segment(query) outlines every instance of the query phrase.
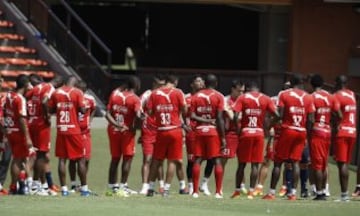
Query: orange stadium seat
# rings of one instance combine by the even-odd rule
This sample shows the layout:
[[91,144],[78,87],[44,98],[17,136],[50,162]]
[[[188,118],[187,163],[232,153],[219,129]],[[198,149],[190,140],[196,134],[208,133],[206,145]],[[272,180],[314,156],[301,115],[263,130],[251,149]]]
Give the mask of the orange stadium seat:
[[0,39],[4,39],[15,40],[24,40],[25,38],[24,36],[16,34],[12,34],[4,33],[5,34],[0,34]]
[[3,81],[1,87],[4,89],[11,89],[16,87],[16,82],[14,81]]
[[15,24],[9,21],[4,20],[0,20],[0,27],[13,27],[14,25]]
[[0,52],[4,52],[19,53],[36,53],[36,50],[31,48],[27,48],[22,46],[0,46]]
[[0,76],[5,77],[16,77],[21,74],[28,75],[33,74],[37,74],[42,77],[46,79],[50,79],[54,78],[55,74],[53,71],[29,71],[23,70],[25,71],[19,70],[0,70]]
[[0,64],[6,64],[19,65],[23,65],[40,66],[46,66],[48,63],[44,61],[36,59],[32,59],[14,58],[0,58]]

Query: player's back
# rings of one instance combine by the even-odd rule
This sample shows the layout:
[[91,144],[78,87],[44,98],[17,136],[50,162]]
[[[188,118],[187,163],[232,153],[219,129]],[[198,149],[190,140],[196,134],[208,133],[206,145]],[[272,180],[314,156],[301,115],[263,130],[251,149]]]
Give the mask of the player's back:
[[217,111],[221,110],[221,112],[224,108],[224,96],[219,92],[213,89],[202,89],[194,95],[192,101],[192,105],[190,106],[194,106],[194,112],[198,115],[208,119],[215,119],[216,117]]
[[20,94],[16,92],[10,91],[6,94],[5,98],[4,107],[4,123],[8,130],[19,130],[19,126],[20,126],[19,122],[19,118],[22,116],[26,116],[27,115],[25,98]]
[[342,89],[338,91],[334,94],[334,95],[341,111],[342,113],[342,117],[339,123],[339,129],[338,136],[356,136],[356,115],[357,109],[356,104],[356,100],[354,92],[348,89]]
[[306,127],[307,116],[309,112],[314,112],[314,108],[311,97],[308,93],[303,90],[296,88],[292,88],[280,92],[279,97],[278,103],[277,105],[283,109],[282,126],[301,131],[306,131],[305,127]]
[[57,123],[58,133],[69,134],[80,134],[80,128],[78,118],[78,111],[80,107],[84,107],[83,101],[83,96],[82,92],[78,89],[74,87],[62,86],[53,93],[49,101],[50,107],[56,108]]
[[184,95],[181,90],[176,88],[170,87],[160,87],[152,92],[148,104],[148,108],[153,111],[157,128],[160,130],[164,129],[164,130],[173,128],[181,126],[180,115],[180,109],[186,105]]

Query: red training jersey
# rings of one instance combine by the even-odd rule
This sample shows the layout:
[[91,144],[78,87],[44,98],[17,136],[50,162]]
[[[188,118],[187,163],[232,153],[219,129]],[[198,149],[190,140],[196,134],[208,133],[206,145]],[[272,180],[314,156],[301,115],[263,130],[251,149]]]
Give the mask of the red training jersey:
[[328,91],[324,90],[321,89],[316,91],[311,94],[313,98],[313,102],[315,107],[315,116],[314,120],[315,120],[313,128],[312,135],[320,136],[326,138],[330,138],[331,134],[331,128],[330,123],[331,117],[331,113],[339,110],[339,107],[335,101],[334,97]]
[[6,128],[7,126],[7,132],[9,133],[16,132],[20,132],[20,126],[19,121],[20,117],[27,117],[26,105],[26,101],[23,95],[20,94],[16,92],[11,91],[6,94],[5,98],[4,109],[4,124]]
[[48,106],[52,109],[56,109],[56,114],[57,134],[68,135],[76,134],[80,134],[81,132],[80,126],[78,118],[78,112],[80,109],[85,107],[84,100],[83,92],[81,90],[74,87],[66,86],[62,86],[56,90],[51,96],[48,102]]
[[147,104],[147,108],[152,111],[155,118],[155,124],[158,130],[169,130],[180,127],[182,123],[180,119],[181,109],[186,106],[186,104],[183,92],[179,89],[170,87],[161,87],[154,90],[151,94]]
[[233,106],[234,111],[241,113],[241,136],[259,136],[264,134],[263,129],[263,124],[266,112],[275,113],[276,111],[276,107],[274,103],[269,96],[259,92],[254,91],[248,92],[240,96]]
[[[202,89],[195,94],[192,99],[190,109],[191,113],[195,113],[196,115],[206,119],[216,119],[217,113],[224,111],[224,96],[219,92],[213,89]],[[196,122],[196,132],[200,135],[205,135],[213,136],[218,134],[217,131],[216,126],[208,123]]]
[[342,118],[338,124],[338,131],[337,136],[340,137],[356,137],[356,115],[357,111],[355,93],[348,89],[343,89],[338,91],[337,91],[334,95],[342,113]]
[[96,107],[96,103],[95,99],[92,95],[85,93],[84,96],[84,102],[86,110],[86,112],[84,113],[79,112],[78,115],[79,122],[81,130],[84,133],[88,133],[90,130],[90,120],[91,114],[95,111]]
[[308,93],[303,90],[296,88],[290,88],[279,93],[278,107],[283,108],[282,125],[283,128],[289,128],[295,130],[302,131],[306,132],[306,123],[308,114],[315,112],[315,108],[313,104],[312,97]]
[[[136,112],[138,112],[141,108],[140,100],[137,95],[136,95],[132,92],[124,91],[120,91],[120,89],[116,89],[111,93],[107,107],[107,109],[110,113],[112,117],[116,120],[119,125],[124,125],[128,127],[128,128],[133,127],[133,124],[136,116]],[[119,131],[119,129],[110,124],[108,126],[111,130],[115,131]]]

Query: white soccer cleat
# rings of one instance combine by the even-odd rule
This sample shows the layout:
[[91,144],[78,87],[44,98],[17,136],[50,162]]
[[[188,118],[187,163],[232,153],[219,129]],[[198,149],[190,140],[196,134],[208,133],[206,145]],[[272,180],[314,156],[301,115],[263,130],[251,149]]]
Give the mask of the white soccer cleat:
[[208,188],[208,184],[206,183],[202,183],[200,187],[200,191],[202,191],[206,196],[210,196],[211,194],[211,193]]
[[199,194],[197,193],[193,193],[192,196],[194,198],[199,198]]
[[216,193],[215,196],[216,199],[223,199],[223,195],[219,193]]
[[130,195],[134,195],[138,194],[138,192],[129,188],[130,187],[124,187],[126,188],[122,189]]

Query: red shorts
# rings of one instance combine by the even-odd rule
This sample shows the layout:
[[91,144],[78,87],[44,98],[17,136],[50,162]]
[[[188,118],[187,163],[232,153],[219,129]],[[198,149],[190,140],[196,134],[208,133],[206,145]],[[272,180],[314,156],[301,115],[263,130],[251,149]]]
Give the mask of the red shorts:
[[195,133],[196,132],[191,131],[186,133],[186,141],[185,139],[187,153],[188,159],[188,160],[193,161],[194,159],[194,147],[196,138]]
[[88,161],[91,157],[92,143],[91,138],[91,134],[90,132],[86,132],[82,134],[84,139],[85,151],[85,157]]
[[247,162],[254,163],[261,163],[263,160],[264,140],[264,136],[260,135],[262,136],[250,136],[240,137],[238,150],[237,152],[238,162],[247,163]]
[[299,161],[301,160],[302,152],[305,146],[306,138],[306,131],[299,131],[291,129],[284,128],[282,131],[275,149],[275,156],[274,160],[278,162],[284,161],[287,160]]
[[110,152],[112,157],[115,158],[119,158],[122,156],[133,156],[135,153],[135,133],[133,132],[127,131],[121,132],[115,132],[110,129],[108,129],[108,133],[110,148]]
[[356,138],[352,137],[337,137],[335,138],[334,149],[334,158],[337,162],[341,162],[350,163],[352,156],[352,154],[356,140]]
[[6,135],[11,148],[13,158],[21,159],[29,156],[29,151],[27,146],[25,137],[23,133],[19,132],[12,132]]
[[85,152],[84,139],[82,134],[78,134],[66,135],[57,134],[56,139],[55,155],[59,158],[73,160],[81,158],[85,156]]
[[171,160],[180,160],[183,158],[182,151],[182,130],[181,128],[177,128],[172,130],[157,131],[156,141],[154,144],[154,151],[153,158],[158,160],[162,160],[166,159]]
[[142,142],[143,155],[153,155],[154,144],[156,140],[156,136],[157,132],[156,129],[142,128],[141,133],[141,144]]
[[194,147],[194,154],[196,157],[200,157],[203,159],[210,159],[215,158],[221,156],[221,147],[220,140],[218,135],[214,136],[206,136],[196,135],[196,139]]
[[239,137],[236,132],[231,132],[233,131],[229,132],[225,135],[225,137],[227,145],[226,149],[222,152],[222,157],[227,158],[234,158],[236,155],[239,143]]
[[323,171],[326,169],[327,165],[329,152],[330,144],[330,138],[325,138],[327,137],[313,135],[311,138],[310,144],[309,148],[310,146],[311,152],[310,150],[311,165],[314,170],[319,170]]
[[51,129],[50,127],[46,127],[40,126],[41,127],[31,126],[33,127],[29,127],[29,130],[30,136],[34,146],[35,147],[39,149],[39,151],[45,152],[49,152],[50,150],[50,136],[51,138],[50,132],[51,134]]

